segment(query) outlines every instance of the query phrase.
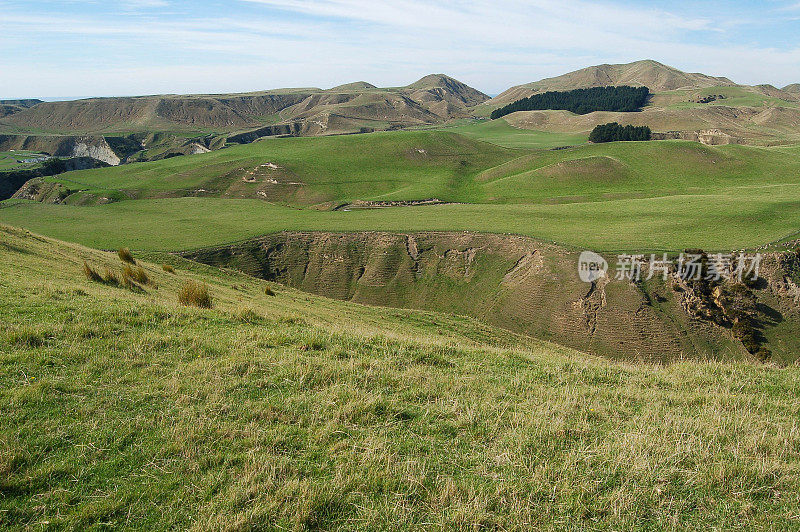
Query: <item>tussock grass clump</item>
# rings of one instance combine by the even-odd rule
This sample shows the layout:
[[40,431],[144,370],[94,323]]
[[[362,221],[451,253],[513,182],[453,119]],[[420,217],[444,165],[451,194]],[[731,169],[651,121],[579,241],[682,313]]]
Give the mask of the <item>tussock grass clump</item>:
[[162,264],[162,269],[167,273],[174,274],[177,272],[176,271],[173,266],[172,266],[168,264]]
[[210,309],[213,305],[213,299],[206,284],[193,281],[186,281],[178,294],[178,299],[181,304],[187,306],[194,306],[200,308],[205,308]]
[[262,316],[257,313],[254,309],[249,307],[245,307],[237,310],[235,314],[235,318],[242,323],[253,324],[261,322],[263,320]]
[[120,248],[118,251],[118,255],[120,259],[124,262],[135,265],[136,261],[132,254],[128,248]]
[[124,274],[124,271],[119,285],[129,290],[136,292],[142,292],[144,291],[143,287],[130,277]]
[[119,279],[116,273],[109,268],[106,268],[102,276],[104,283],[112,285],[119,285]]
[[97,271],[88,264],[88,262],[84,262],[83,267],[83,272],[87,279],[93,282],[103,282],[103,278]]
[[123,269],[123,278],[127,278],[131,279],[139,284],[144,285],[152,283],[149,277],[142,267],[133,268],[127,265]]
[[44,333],[33,327],[27,326],[16,329],[12,329],[7,331],[5,336],[8,344],[19,347],[26,348],[36,348],[44,346],[47,340],[47,338]]
[[264,289],[265,296],[266,295],[272,297],[273,297],[276,295],[270,285],[267,285]]

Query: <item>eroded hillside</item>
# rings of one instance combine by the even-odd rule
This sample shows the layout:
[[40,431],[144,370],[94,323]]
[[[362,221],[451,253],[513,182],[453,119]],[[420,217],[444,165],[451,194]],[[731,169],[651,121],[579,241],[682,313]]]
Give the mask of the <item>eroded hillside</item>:
[[[212,265],[234,268],[263,279],[277,281],[305,291],[334,298],[375,305],[432,310],[473,316],[488,323],[596,354],[618,358],[662,362],[688,358],[713,359],[740,359],[752,357],[726,326],[698,315],[692,308],[711,302],[696,302],[697,294],[689,287],[681,287],[674,278],[636,283],[605,279],[592,284],[582,283],[577,274],[578,253],[520,236],[461,233],[426,233],[404,234],[380,233],[279,233],[243,243],[187,253],[187,257]],[[771,362],[793,362],[796,356],[800,291],[797,287],[800,262],[795,254],[769,255],[765,260],[763,286],[753,292],[758,301],[756,317],[772,351]]]

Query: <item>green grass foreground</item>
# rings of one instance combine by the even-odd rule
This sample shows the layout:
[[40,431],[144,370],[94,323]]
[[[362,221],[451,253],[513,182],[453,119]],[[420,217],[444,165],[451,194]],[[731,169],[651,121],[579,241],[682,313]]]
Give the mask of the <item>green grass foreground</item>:
[[[99,270],[122,268],[116,253],[99,252],[4,227],[0,231],[0,503],[0,527],[7,529],[147,529],[386,530],[442,528],[520,530],[539,529],[788,529],[800,526],[800,371],[745,364],[678,363],[667,367],[613,363],[494,329],[465,318],[365,307],[323,299],[279,287],[268,297],[263,281],[157,254],[139,263],[153,283],[136,292],[87,280],[81,270],[85,261]],[[182,307],[177,302],[178,290],[188,280],[207,283],[215,303],[211,311]],[[157,263],[167,261],[176,274]]]

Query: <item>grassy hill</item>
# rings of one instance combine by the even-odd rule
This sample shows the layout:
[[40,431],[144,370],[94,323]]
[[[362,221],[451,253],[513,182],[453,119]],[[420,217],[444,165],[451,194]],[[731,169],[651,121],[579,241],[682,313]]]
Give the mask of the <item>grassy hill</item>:
[[648,86],[653,94],[647,106],[640,113],[618,113],[598,112],[580,116],[560,111],[537,111],[517,113],[506,117],[508,123],[515,127],[543,132],[586,134],[596,125],[616,121],[622,124],[647,125],[654,131],[670,138],[680,138],[714,144],[729,143],[772,144],[797,142],[800,138],[800,104],[796,93],[767,85],[748,86],[736,84],[726,78],[686,73],[654,61],[649,60],[620,65],[603,65],[591,67],[557,77],[514,87],[474,109],[477,115],[486,116],[493,110],[536,93],[613,85]]
[[491,121],[485,120],[477,121],[473,120],[444,128],[444,130],[460,134],[470,138],[498,145],[504,147],[522,149],[549,149],[577,145],[586,143],[589,135],[583,131],[563,133],[552,131],[538,130],[513,126],[503,118]]
[[[117,256],[3,227],[0,231],[0,316],[6,325],[0,333],[0,526],[8,528],[174,528],[404,529],[421,527],[526,529],[601,528],[725,528],[734,522],[743,528],[794,528],[800,509],[800,440],[796,428],[797,368],[776,369],[757,365],[683,362],[664,367],[613,363],[492,329],[469,319],[346,304],[276,287],[277,296],[265,296],[263,281],[157,254],[138,259],[155,284],[139,292],[88,281],[80,271],[85,260],[98,269],[122,267]],[[188,279],[208,283],[215,302],[211,311],[178,306],[176,291]],[[156,262],[169,261],[178,272],[166,273]]]
[[482,170],[518,156],[520,152],[480,142],[452,133],[426,131],[422,132],[382,133],[360,136],[273,139],[190,157],[178,157],[149,163],[119,166],[108,172],[75,172],[50,180],[66,188],[83,191],[72,198],[65,199],[67,203],[85,201],[86,194],[117,200],[186,196],[253,198],[294,205],[317,205],[324,208],[355,200],[417,200],[435,198],[445,201],[477,201],[473,176]]
[[736,84],[726,78],[696,73],[686,73],[653,60],[644,60],[626,64],[592,66],[559,76],[513,87],[494,98],[489,104],[496,108],[539,92],[556,91],[565,91],[581,88],[628,85],[633,86],[647,86],[653,93],[681,89],[695,89],[725,85],[732,86]]
[[[796,210],[800,156],[797,147],[708,146],[682,141],[588,145],[553,151],[512,150],[449,132],[420,131],[343,137],[276,139],[190,157],[67,174],[39,182],[39,195],[64,198],[65,206],[13,200],[0,204],[0,221],[29,228],[53,236],[109,249],[122,244],[144,249],[180,250],[217,244],[283,230],[388,231],[462,230],[523,234],[572,246],[587,246],[603,250],[678,250],[693,246],[717,251],[756,246],[790,237],[799,230]],[[406,202],[435,198],[447,204],[415,206]],[[350,203],[345,210],[330,210]]]
[[[659,277],[638,284],[615,279],[603,280],[590,287],[575,274],[580,252],[521,236],[452,232],[387,233],[383,232],[334,233],[322,230],[314,232],[280,232],[247,241],[186,252],[183,256],[209,265],[235,269],[260,278],[328,297],[365,304],[446,312],[475,317],[483,322],[612,359],[667,363],[685,359],[734,361],[754,358],[723,324],[702,319],[687,311],[703,295],[676,279],[665,281]],[[800,254],[791,252],[764,255],[759,274],[764,280],[751,293],[753,303],[748,313],[770,351],[757,359],[773,364],[795,365],[800,341],[796,335],[800,321],[796,300],[798,291],[789,284],[799,281]],[[606,254],[613,273],[617,262],[613,254]],[[728,285],[719,289],[732,294],[739,288]]]

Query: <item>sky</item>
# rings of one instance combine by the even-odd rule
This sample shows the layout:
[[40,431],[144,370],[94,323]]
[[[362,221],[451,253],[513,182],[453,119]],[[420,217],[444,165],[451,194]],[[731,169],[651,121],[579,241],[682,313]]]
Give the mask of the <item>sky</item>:
[[597,64],[653,59],[686,71],[725,76],[744,84],[770,83],[780,87],[800,81],[800,0],[704,1],[673,0],[667,3],[626,0],[495,0],[489,1],[449,0],[0,0],[0,98],[57,98],[146,94],[243,92],[284,87],[329,87],[361,79],[379,86],[403,86],[429,73],[445,73],[493,96],[510,87]]

